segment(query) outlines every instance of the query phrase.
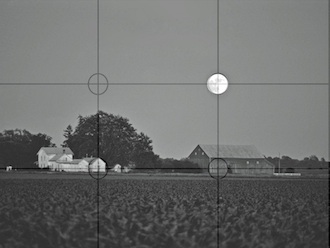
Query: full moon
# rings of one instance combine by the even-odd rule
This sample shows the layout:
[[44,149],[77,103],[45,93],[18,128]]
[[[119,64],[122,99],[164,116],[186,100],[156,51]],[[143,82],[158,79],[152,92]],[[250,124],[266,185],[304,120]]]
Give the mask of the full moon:
[[228,81],[226,77],[224,75],[220,74],[213,74],[207,81],[207,87],[210,92],[214,94],[221,94],[225,92],[227,90],[228,86]]

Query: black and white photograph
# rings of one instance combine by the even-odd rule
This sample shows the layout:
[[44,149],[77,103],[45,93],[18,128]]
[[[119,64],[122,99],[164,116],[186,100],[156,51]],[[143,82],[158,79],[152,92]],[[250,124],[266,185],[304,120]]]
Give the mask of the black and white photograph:
[[0,248],[205,248],[329,248],[329,145],[330,141],[329,24],[330,4],[328,0],[0,0]]

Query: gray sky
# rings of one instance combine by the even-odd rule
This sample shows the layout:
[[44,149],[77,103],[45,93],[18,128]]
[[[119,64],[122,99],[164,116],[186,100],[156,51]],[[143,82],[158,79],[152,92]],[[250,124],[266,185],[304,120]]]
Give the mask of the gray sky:
[[[220,96],[220,144],[254,144],[265,156],[277,156],[279,152],[299,159],[314,154],[320,157],[329,158],[329,104],[329,90],[328,79],[328,0],[220,0],[220,34],[219,39],[220,71],[228,77],[230,85],[226,93]],[[217,0],[100,0],[100,72],[106,75],[110,83],[137,83],[133,86],[123,85],[110,86],[108,91],[100,97],[100,109],[109,113],[119,114],[128,118],[134,127],[150,136],[153,141],[154,151],[162,157],[182,158],[187,156],[197,144],[216,144],[217,140],[217,98],[206,89],[206,79],[217,71]],[[63,131],[69,124],[76,125],[78,115],[88,115],[97,112],[96,97],[89,92],[87,86],[88,78],[96,72],[96,1],[88,0],[0,0],[0,129],[24,128],[34,133],[41,132],[50,135],[58,146],[63,142]],[[33,83],[68,83],[87,84],[73,86],[29,85]],[[141,83],[171,83],[179,85],[163,86],[142,86]],[[186,83],[194,83],[202,85],[180,85]],[[21,83],[27,85],[3,85]],[[272,84],[294,84],[290,85],[276,85]],[[264,85],[250,85],[256,83]],[[297,85],[303,83],[311,85]]]

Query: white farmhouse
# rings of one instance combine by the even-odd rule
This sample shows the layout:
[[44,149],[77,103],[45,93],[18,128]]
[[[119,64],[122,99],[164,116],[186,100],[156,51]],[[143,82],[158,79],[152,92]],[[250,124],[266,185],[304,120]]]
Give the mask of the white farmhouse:
[[67,147],[60,148],[52,147],[41,147],[37,154],[38,156],[38,164],[39,168],[44,168],[56,165],[56,161],[60,161],[64,160],[71,161],[73,160],[73,155],[74,155],[71,149]]

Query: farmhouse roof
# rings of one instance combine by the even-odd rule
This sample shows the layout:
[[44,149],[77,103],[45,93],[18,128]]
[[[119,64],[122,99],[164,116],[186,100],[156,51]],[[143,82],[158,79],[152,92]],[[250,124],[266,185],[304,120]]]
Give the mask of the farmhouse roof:
[[[219,149],[217,145],[206,145],[200,144],[199,146],[205,153],[208,157],[213,158],[218,158],[216,157],[225,158],[264,158],[264,157],[257,149],[254,145],[219,145]],[[219,150],[219,154],[218,153]]]
[[47,155],[54,154],[72,154],[72,155],[74,154],[70,148],[68,147],[63,147],[59,148],[55,147],[41,147],[38,153],[42,150],[44,150],[44,151]]

